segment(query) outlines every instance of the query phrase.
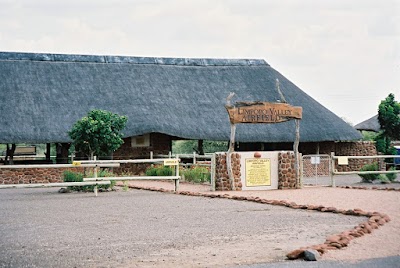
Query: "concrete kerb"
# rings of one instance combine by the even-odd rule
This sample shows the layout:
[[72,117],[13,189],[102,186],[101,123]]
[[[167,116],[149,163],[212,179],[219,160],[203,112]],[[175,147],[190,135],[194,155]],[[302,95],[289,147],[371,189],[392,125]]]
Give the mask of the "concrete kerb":
[[377,229],[391,220],[387,214],[378,212],[368,212],[358,208],[345,210],[346,209],[338,209],[334,207],[329,207],[314,205],[303,205],[283,200],[278,200],[262,199],[258,197],[247,197],[235,195],[225,194],[184,191],[175,191],[162,188],[137,186],[130,185],[129,188],[141,190],[155,191],[182,195],[206,197],[211,198],[223,198],[235,200],[253,202],[286,207],[294,209],[299,209],[317,211],[321,212],[355,216],[366,217],[367,220],[359,224],[352,229],[344,231],[338,234],[327,237],[324,243],[302,247],[294,250],[286,254],[287,259],[292,260],[304,258],[304,252],[309,249],[313,249],[318,251],[322,255],[330,250],[338,250],[348,246],[352,240],[363,236],[372,233],[374,229]]

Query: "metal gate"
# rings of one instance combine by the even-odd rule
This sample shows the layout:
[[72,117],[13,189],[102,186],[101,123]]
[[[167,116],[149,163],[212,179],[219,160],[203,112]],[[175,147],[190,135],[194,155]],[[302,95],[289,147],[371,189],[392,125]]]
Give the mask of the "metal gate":
[[306,155],[302,156],[302,185],[330,185],[331,163],[331,159],[329,155],[323,154],[318,155]]

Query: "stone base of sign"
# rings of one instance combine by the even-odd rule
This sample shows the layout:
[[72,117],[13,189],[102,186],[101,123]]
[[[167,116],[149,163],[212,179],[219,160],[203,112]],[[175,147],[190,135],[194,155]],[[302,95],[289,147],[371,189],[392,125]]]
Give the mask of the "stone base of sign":
[[[226,153],[216,153],[216,190],[224,191],[228,191],[232,189],[231,187],[231,183],[229,179],[227,167],[227,160]],[[241,168],[241,153],[233,153],[231,157],[232,167],[232,171],[234,178],[234,186],[236,190],[242,190],[241,173],[240,166]]]
[[295,156],[293,152],[289,151],[287,152],[279,152],[278,157],[278,189],[293,189],[300,188],[299,181],[296,177],[295,166]]
[[[232,172],[234,176],[234,184],[235,190],[261,190],[284,189],[294,189],[299,188],[298,181],[296,177],[294,166],[295,161],[294,153],[291,151],[280,151],[278,152],[237,152],[233,153],[231,158],[232,164]],[[216,153],[216,168],[215,189],[218,191],[227,191],[232,190],[231,183],[229,179],[227,167],[226,153]],[[251,176],[249,169],[253,167],[246,166],[250,161],[245,160],[253,160],[255,159],[268,159],[268,168],[270,169],[269,178],[258,185],[256,184],[259,183],[251,178],[246,178],[246,176]]]

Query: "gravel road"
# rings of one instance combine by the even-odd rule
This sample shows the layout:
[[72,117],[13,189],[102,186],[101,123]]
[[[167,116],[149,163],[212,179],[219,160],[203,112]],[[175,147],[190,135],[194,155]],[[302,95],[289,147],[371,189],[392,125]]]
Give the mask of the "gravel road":
[[186,196],[137,190],[106,192],[96,197],[91,193],[77,193],[61,194],[54,189],[9,189],[0,191],[0,267],[197,267],[229,267],[257,262],[282,261],[286,253],[298,247],[321,243],[329,235],[351,228],[361,222],[364,218],[325,213],[312,212],[249,202]]

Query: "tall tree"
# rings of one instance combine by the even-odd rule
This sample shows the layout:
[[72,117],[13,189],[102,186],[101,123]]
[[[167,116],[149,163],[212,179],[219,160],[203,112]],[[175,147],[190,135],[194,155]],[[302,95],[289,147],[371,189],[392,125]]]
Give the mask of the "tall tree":
[[385,154],[395,154],[396,152],[391,143],[392,140],[400,140],[400,103],[396,102],[394,94],[390,93],[386,99],[381,101],[378,112],[378,119],[380,124],[381,130],[379,134],[376,138],[377,150]]
[[127,117],[118,115],[108,111],[98,110],[93,110],[88,113],[88,115],[77,121],[73,126],[70,132],[68,133],[72,140],[76,151],[83,153],[92,159],[94,155],[99,156],[107,156],[119,148],[123,143],[122,137],[123,135],[121,132],[125,126],[127,121]]
[[394,94],[390,93],[385,99],[381,101],[380,106],[379,104],[378,118],[381,128],[383,131],[384,135],[394,140],[400,140],[400,103],[395,100]]

